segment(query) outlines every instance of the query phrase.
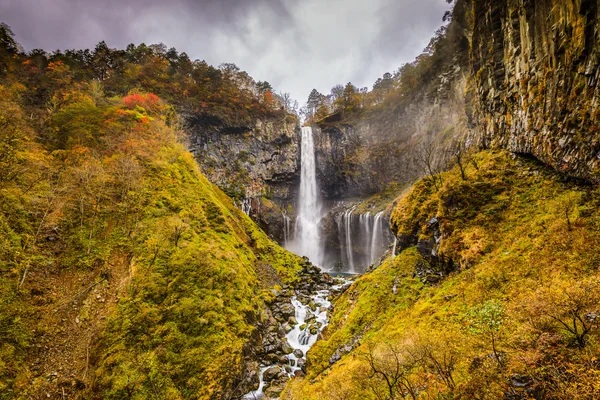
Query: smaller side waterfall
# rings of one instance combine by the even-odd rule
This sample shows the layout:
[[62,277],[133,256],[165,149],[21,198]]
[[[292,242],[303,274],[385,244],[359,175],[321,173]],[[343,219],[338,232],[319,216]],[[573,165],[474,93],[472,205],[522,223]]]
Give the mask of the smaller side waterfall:
[[292,238],[291,235],[291,219],[287,214],[285,211],[282,213],[283,223],[283,231],[284,239],[283,246],[287,248]]
[[355,207],[346,211],[343,218],[344,224],[344,229],[345,245],[347,261],[349,269],[349,272],[356,272],[354,260],[353,248],[352,241],[352,226],[353,214]]
[[388,246],[392,241],[392,236],[386,224],[383,211],[373,215],[369,212],[362,214],[356,214],[356,206],[336,214],[335,221],[337,228],[337,235],[340,248],[339,259],[344,268],[342,271],[352,273],[361,273],[369,266],[376,262],[379,257],[384,253]]
[[378,255],[380,249],[383,242],[383,227],[382,218],[384,213],[383,211],[375,215],[373,223],[372,235],[371,240],[370,249],[369,264],[374,263]]

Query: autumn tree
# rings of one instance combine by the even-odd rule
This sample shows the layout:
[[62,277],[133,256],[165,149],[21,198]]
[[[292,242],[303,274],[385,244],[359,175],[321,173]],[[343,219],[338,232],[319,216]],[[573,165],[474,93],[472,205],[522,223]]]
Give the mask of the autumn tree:
[[361,354],[361,358],[367,362],[369,367],[368,383],[373,392],[378,399],[392,400],[399,398],[406,398],[417,399],[418,395],[418,386],[416,382],[414,374],[418,365],[418,361],[410,350],[412,344],[395,344],[384,342],[380,343],[369,343],[366,350]]
[[345,87],[341,98],[337,99],[334,103],[335,109],[339,111],[349,112],[353,112],[361,108],[361,96],[359,91],[352,83],[348,83]]
[[306,106],[307,108],[307,112],[310,117],[314,116],[317,112],[317,111],[321,106],[323,104],[324,96],[315,89],[313,89],[309,95]]
[[14,33],[8,25],[4,23],[0,23],[0,77],[8,73],[10,68],[11,60],[21,50],[20,46],[15,39]]
[[489,340],[494,358],[500,366],[504,365],[504,357],[498,347],[503,325],[505,318],[505,310],[502,304],[496,300],[489,300],[472,308],[466,315],[466,319],[468,323],[468,329],[471,333],[484,336]]
[[443,181],[442,175],[443,169],[443,163],[439,160],[441,152],[438,148],[438,145],[432,141],[420,143],[414,156],[416,164],[423,174],[430,180],[438,191],[442,187]]
[[555,284],[551,286],[538,289],[533,298],[527,300],[526,307],[532,325],[537,329],[543,331],[551,329],[558,329],[571,338],[573,344],[581,348],[585,347],[591,334],[597,331],[600,324],[600,282],[596,279],[588,278],[573,282],[563,281],[559,284]]

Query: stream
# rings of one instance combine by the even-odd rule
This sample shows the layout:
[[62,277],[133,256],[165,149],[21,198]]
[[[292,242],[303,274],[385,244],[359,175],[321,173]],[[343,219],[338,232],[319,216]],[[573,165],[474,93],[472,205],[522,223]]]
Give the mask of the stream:
[[282,387],[275,390],[264,389],[273,380],[287,381],[295,376],[302,374],[306,361],[306,354],[318,339],[319,335],[329,323],[329,314],[332,304],[329,299],[330,294],[341,291],[350,284],[350,280],[338,278],[339,283],[327,289],[318,290],[309,296],[295,295],[291,297],[291,304],[293,305],[295,322],[285,337],[292,351],[286,355],[284,365],[281,361],[267,365],[261,364],[259,371],[259,389],[246,394],[243,398],[251,400],[277,398]]

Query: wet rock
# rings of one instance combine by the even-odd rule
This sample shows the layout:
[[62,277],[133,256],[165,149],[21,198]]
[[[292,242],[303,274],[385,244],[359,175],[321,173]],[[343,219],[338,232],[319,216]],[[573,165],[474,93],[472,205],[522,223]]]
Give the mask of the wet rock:
[[329,364],[332,365],[339,361],[341,358],[341,356],[337,350],[330,358],[329,360]]
[[303,358],[301,358],[297,360],[297,367],[301,368],[304,372],[305,371],[306,365],[306,360]]
[[277,378],[278,376],[282,371],[279,367],[271,367],[266,370],[263,374],[263,379],[265,382],[269,382]]
[[289,325],[294,326],[298,324],[298,323],[297,319],[293,316],[288,319],[288,323]]
[[282,386],[276,385],[278,386],[272,386],[266,389],[265,392],[265,396],[270,399],[275,399],[279,398],[279,396],[283,391],[283,386]]
[[254,391],[258,389],[260,383],[259,374],[259,363],[254,361],[246,364],[246,370],[248,371],[244,379],[243,385],[250,391]]
[[284,304],[280,309],[279,315],[281,316],[283,320],[287,320],[291,317],[295,316],[295,310],[292,304]]
[[274,364],[278,362],[281,356],[275,353],[269,353],[263,357],[263,361],[264,361],[268,364]]
[[299,359],[303,357],[304,355],[303,351],[299,349],[295,349],[293,352],[294,356],[298,358]]
[[286,340],[282,342],[281,346],[281,350],[282,350],[284,354],[291,354],[294,350],[292,346]]

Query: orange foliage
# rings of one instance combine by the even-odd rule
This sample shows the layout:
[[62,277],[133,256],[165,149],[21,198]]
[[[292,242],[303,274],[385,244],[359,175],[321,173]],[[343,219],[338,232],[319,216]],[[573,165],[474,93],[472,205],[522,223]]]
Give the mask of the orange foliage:
[[130,109],[133,109],[138,106],[146,109],[153,110],[158,109],[160,105],[160,101],[159,97],[152,93],[148,93],[146,94],[132,94],[125,97],[122,100],[126,107]]

